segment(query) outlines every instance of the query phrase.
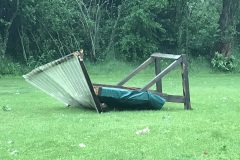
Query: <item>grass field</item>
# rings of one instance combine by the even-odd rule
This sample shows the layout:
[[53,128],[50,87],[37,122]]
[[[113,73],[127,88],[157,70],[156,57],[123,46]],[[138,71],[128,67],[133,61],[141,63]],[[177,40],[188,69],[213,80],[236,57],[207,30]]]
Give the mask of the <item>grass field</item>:
[[[33,159],[86,160],[102,159],[103,160],[156,160],[178,160],[196,160],[207,159],[211,160],[226,159],[236,160],[240,158],[240,100],[239,98],[240,74],[189,73],[191,101],[193,110],[189,111],[183,109],[183,104],[170,103],[166,103],[160,111],[114,111],[98,114],[94,111],[76,108],[69,108],[54,99],[43,93],[24,81],[22,77],[4,77],[0,78],[0,96],[1,108],[6,105],[5,109],[10,111],[0,110],[0,160],[8,159],[27,160]],[[122,79],[130,69],[122,67],[119,72],[109,73],[107,69],[103,75],[96,71],[90,69],[89,73],[93,82],[108,84],[115,84]],[[182,94],[180,72],[176,70],[163,79],[164,91],[168,93]],[[151,79],[151,75],[147,70],[127,84],[129,85],[142,86]],[[134,133],[147,127],[150,129],[149,133],[136,134]]]

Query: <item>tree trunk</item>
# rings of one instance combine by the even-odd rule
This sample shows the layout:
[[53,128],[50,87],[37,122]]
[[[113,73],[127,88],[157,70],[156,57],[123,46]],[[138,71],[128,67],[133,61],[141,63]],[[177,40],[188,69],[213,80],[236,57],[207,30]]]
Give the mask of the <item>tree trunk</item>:
[[235,29],[236,24],[235,23],[236,17],[235,19],[237,8],[238,8],[239,0],[223,0],[223,6],[219,21],[220,31],[220,37],[216,45],[215,46],[215,51],[219,52],[221,54],[226,57],[226,56],[230,56],[231,54],[233,44]]
[[[0,32],[0,59],[4,59],[6,54],[7,45],[9,36],[10,29],[12,25],[13,21],[17,15],[18,10],[19,6],[19,0],[17,0],[15,5],[13,9],[14,10],[11,14],[11,12],[7,12],[3,13],[3,8],[5,8],[9,5],[6,4],[11,2],[2,2],[4,3],[0,6],[1,8],[0,16],[1,15],[3,15],[3,17],[0,17],[0,18],[2,25],[2,32]],[[5,15],[3,14],[10,14],[12,15],[8,17],[10,17],[9,20],[5,19],[7,20],[3,19],[8,16]],[[10,4],[9,6],[11,6]]]
[[188,54],[189,50],[189,33],[188,26],[189,14],[189,10],[187,5],[187,1],[185,0],[181,0],[179,1],[175,1],[176,7],[176,24],[178,29],[177,34],[177,49],[180,54]]

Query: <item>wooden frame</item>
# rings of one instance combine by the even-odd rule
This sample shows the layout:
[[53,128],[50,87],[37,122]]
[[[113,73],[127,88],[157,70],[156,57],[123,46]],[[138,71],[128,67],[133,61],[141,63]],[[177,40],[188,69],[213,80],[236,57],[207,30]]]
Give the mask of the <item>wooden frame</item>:
[[[190,97],[189,84],[188,73],[188,69],[187,58],[185,54],[179,55],[166,54],[158,53],[153,53],[150,57],[132,72],[128,75],[125,78],[115,85],[97,84],[92,84],[82,59],[81,56],[78,56],[79,62],[88,85],[94,101],[95,102],[97,111],[101,113],[102,109],[98,99],[94,91],[93,86],[109,87],[116,88],[122,88],[132,90],[147,91],[147,90],[159,95],[164,98],[168,102],[184,103],[184,109],[189,110],[191,109]],[[182,87],[183,91],[183,95],[170,95],[163,93],[162,88],[162,78],[172,70],[179,65],[181,66]],[[123,86],[123,85],[142,70],[154,61],[155,63],[155,74],[156,76],[149,82],[144,86],[141,88],[129,87]],[[161,65],[161,59],[171,59],[174,61],[168,66],[162,70]],[[153,86],[155,83],[156,85],[156,90],[149,90],[149,88]]]
[[[184,104],[184,109],[190,110],[191,109],[190,96],[189,88],[188,69],[187,58],[185,54],[179,55],[166,54],[158,53],[154,53],[143,63],[116,85],[108,85],[96,84],[94,85],[101,86],[116,87],[120,88],[133,89],[143,91],[147,91],[150,87],[156,83],[156,90],[148,90],[150,91],[161,96],[161,97],[165,98],[167,102],[185,103]],[[182,77],[182,81],[183,95],[170,95],[162,93],[162,78],[174,68],[179,65],[181,66],[182,74],[181,72]],[[153,62],[154,60],[155,62],[155,72],[156,76],[149,82],[144,86],[141,88],[124,87],[123,85],[143,69]],[[170,65],[163,70],[161,70],[161,66],[160,61],[162,59],[171,59],[175,61],[170,64]]]

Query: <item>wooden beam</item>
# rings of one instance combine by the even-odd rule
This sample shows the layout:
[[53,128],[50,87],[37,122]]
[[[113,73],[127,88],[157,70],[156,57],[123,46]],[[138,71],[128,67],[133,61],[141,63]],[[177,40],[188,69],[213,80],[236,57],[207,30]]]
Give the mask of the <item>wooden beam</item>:
[[182,82],[183,90],[183,94],[185,98],[184,107],[184,109],[190,110],[191,109],[190,96],[189,85],[188,72],[188,68],[187,59],[186,55],[182,55],[182,61],[181,65],[182,71]]
[[163,95],[162,97],[168,102],[182,103],[184,103],[185,99],[184,96],[170,95]]
[[[155,75],[159,75],[157,74],[161,73],[161,67],[160,58],[156,58],[155,61]],[[159,81],[156,82],[156,90],[161,93],[162,93],[162,80],[160,77]]]
[[148,59],[138,67],[131,73],[121,81],[117,84],[117,86],[121,86],[127,82],[129,80],[143,69],[155,59],[156,58],[151,57]]
[[184,96],[174,95],[163,95],[165,94],[162,95],[158,93],[154,93],[160,96],[166,100],[168,102],[183,103],[184,103],[185,99]]
[[168,73],[175,67],[181,63],[182,61],[182,59],[180,58],[177,60],[176,60],[172,63],[160,73],[154,78],[146,85],[142,88],[141,87],[140,91],[145,91],[147,90],[160,79]]
[[121,86],[113,85],[103,84],[99,84],[93,83],[93,86],[99,87],[103,87],[116,88],[124,89],[133,90],[139,90],[140,88],[133,87]]
[[162,58],[173,59],[176,60],[178,59],[182,56],[180,55],[166,54],[158,53],[154,53],[150,56],[153,57],[158,58]]
[[96,95],[94,91],[92,83],[88,74],[85,66],[83,61],[79,55],[78,58],[78,59],[84,75],[87,83],[89,87],[91,93],[95,104],[96,106],[97,112],[100,113],[102,112],[102,108],[101,108],[99,100]]

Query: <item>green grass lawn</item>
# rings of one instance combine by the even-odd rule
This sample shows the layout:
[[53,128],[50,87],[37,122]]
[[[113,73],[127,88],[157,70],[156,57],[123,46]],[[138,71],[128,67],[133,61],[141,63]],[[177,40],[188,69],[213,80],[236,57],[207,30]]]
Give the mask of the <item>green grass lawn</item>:
[[[240,159],[240,88],[239,74],[218,74],[202,73],[196,74],[190,73],[190,86],[191,102],[193,110],[183,110],[183,104],[167,103],[163,106],[162,110],[154,111],[114,111],[98,114],[93,110],[88,110],[68,107],[38,90],[26,82],[20,77],[4,77],[0,78],[0,96],[1,108],[6,105],[10,111],[0,110],[0,160],[8,159],[27,160],[33,159],[90,160],[98,159],[109,160],[142,160],[157,160],[161,159],[166,160],[190,160],[209,159],[213,160],[222,159]],[[168,93],[182,94],[180,75],[178,70],[163,79],[164,91]],[[105,74],[101,75],[94,71],[90,71],[91,80],[96,83],[115,84],[121,80],[126,75],[124,71],[118,73]],[[130,85],[142,86],[151,79],[152,74],[148,72],[144,72],[127,84]],[[135,132],[148,127],[150,132],[137,135]]]

